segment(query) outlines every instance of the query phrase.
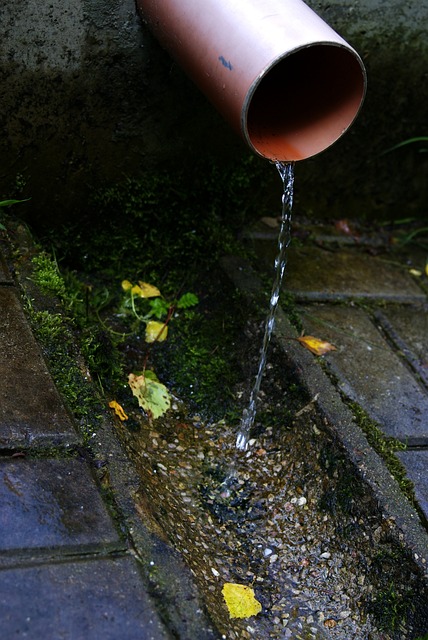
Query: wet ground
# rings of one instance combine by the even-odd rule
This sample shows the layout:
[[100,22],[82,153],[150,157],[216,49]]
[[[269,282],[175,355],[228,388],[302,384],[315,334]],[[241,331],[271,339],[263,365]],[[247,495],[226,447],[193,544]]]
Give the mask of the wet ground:
[[[235,450],[236,424],[204,418],[175,397],[169,414],[151,423],[130,396],[127,408],[129,423],[115,419],[113,427],[127,455],[118,446],[105,419],[83,438],[59,399],[21,310],[16,282],[3,261],[0,292],[5,300],[1,337],[8,351],[0,361],[4,381],[21,392],[4,394],[0,470],[9,515],[2,520],[0,599],[10,638],[29,627],[24,615],[13,616],[20,602],[33,602],[34,639],[48,636],[63,609],[64,638],[72,627],[89,629],[85,637],[116,637],[122,622],[126,638],[195,638],[198,616],[201,621],[200,638],[218,637],[201,613],[206,609],[221,638],[319,638],[370,640],[417,638],[427,632],[426,532],[424,519],[426,424],[423,420],[424,382],[413,366],[402,365],[411,355],[423,374],[426,349],[416,330],[406,333],[405,313],[412,313],[424,327],[425,278],[407,273],[416,264],[387,268],[379,282],[378,254],[369,279],[344,279],[344,271],[333,268],[349,248],[327,241],[328,248],[310,244],[307,270],[312,269],[320,252],[336,256],[330,268],[334,284],[315,287],[316,279],[309,279],[308,291],[296,281],[291,260],[289,280],[303,324],[335,343],[338,350],[319,360],[297,343],[295,328],[288,320],[297,308],[280,314],[260,397],[258,416],[250,448],[245,453]],[[421,482],[416,484],[417,510],[409,503],[345,406],[344,396],[358,401],[388,434],[413,442],[400,456],[407,456],[409,474],[417,461]],[[230,618],[221,590],[227,581],[251,586],[263,608],[259,615],[244,619]],[[398,335],[405,360],[373,328],[373,307],[361,306],[361,286]],[[246,295],[258,291],[257,277],[241,259],[223,260],[225,271]],[[245,330],[254,346],[259,344],[263,329],[259,308],[256,319],[249,316]],[[236,402],[245,407],[248,383],[235,386]],[[367,264],[371,254],[359,247],[350,256]],[[108,488],[110,504],[106,511],[96,491]],[[248,355],[249,370],[257,368],[257,346]],[[48,602],[48,627],[36,612]],[[199,595],[189,588],[185,566],[189,567]],[[10,534],[16,523],[15,512],[21,516],[18,539]],[[79,590],[85,593],[82,618],[79,608]],[[33,369],[25,365],[24,353],[32,355]],[[32,601],[43,586],[45,601]],[[381,421],[395,412],[401,420]],[[415,401],[402,404],[410,390]],[[103,604],[92,615],[91,602]],[[384,303],[389,291],[394,309]],[[115,504],[115,525],[108,516]],[[337,283],[340,272],[348,288]],[[145,631],[144,622],[149,619],[153,627]],[[160,548],[173,550],[168,557]],[[14,582],[13,599],[8,584]],[[91,384],[85,368],[85,384]]]
[[[316,412],[313,402],[309,400],[296,411],[292,424],[266,427],[258,423],[262,433],[252,440],[249,452],[238,452],[235,447],[236,431],[223,422],[206,425],[195,415],[190,421],[177,400],[170,417],[151,426],[138,413],[133,416],[142,425],[139,433],[131,433],[123,427],[120,434],[141,478],[140,501],[143,512],[148,509],[160,530],[184,557],[206,599],[209,611],[223,638],[334,638],[377,639],[393,637],[381,630],[393,628],[400,638],[411,637],[412,630],[404,621],[418,583],[418,576],[405,568],[403,549],[394,542],[393,523],[381,518],[375,503],[367,494],[344,456],[340,454]],[[261,615],[243,620],[231,620],[220,592],[225,581],[252,586],[263,608]],[[282,362],[276,355],[277,363],[269,365],[266,383],[274,393],[262,399],[260,409],[287,401]]]

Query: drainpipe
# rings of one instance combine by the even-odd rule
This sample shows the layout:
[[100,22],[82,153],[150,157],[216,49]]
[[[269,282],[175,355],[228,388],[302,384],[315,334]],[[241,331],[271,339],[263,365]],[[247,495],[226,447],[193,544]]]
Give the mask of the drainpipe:
[[137,0],[138,9],[160,42],[180,64],[235,130],[239,132],[254,152],[272,161],[295,161],[311,157],[327,148],[345,133],[359,112],[366,91],[366,76],[363,64],[357,52],[304,3],[300,0]]

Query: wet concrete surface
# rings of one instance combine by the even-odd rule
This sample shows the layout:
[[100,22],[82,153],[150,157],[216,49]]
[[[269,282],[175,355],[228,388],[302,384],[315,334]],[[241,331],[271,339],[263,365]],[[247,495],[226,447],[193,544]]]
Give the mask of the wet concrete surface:
[[[426,302],[426,297],[404,265],[395,260],[369,254],[359,245],[351,247],[347,245],[337,248],[326,243],[326,247],[308,246],[293,248],[290,252],[285,286],[298,300],[315,301],[337,301],[354,299],[381,300],[388,302]],[[276,248],[276,238],[258,241],[259,248],[273,265]]]
[[0,574],[0,618],[2,622],[2,636],[5,640],[15,638],[81,640],[116,640],[123,638],[129,640],[162,640],[168,637],[162,627],[147,595],[142,587],[138,567],[132,557],[80,560],[74,562],[52,563],[39,566],[29,566],[3,570]]
[[428,467],[428,450],[417,450],[413,451],[398,452],[397,455],[404,465],[406,467],[408,475],[415,485],[415,491],[418,502],[425,515],[428,513],[428,475],[427,471]]
[[[386,437],[395,437],[407,445],[407,451],[400,456],[409,476],[415,484],[415,491],[420,500],[420,507],[427,522],[426,484],[421,471],[428,443],[428,282],[424,270],[427,253],[416,246],[393,247],[390,237],[379,233],[352,236],[338,233],[335,225],[313,228],[312,235],[301,247],[298,240],[289,251],[284,290],[293,296],[304,333],[331,342],[337,349],[322,357],[323,369],[344,399],[357,403],[379,427]],[[275,256],[277,231],[260,222],[245,235],[259,257],[261,272],[270,273]],[[293,350],[295,359],[305,361],[304,367],[309,371],[306,354],[299,355],[299,350]],[[419,270],[419,276],[414,276],[413,269]]]
[[[0,616],[4,640],[26,636],[35,640],[50,638],[91,638],[161,640],[172,637],[191,640],[220,637],[207,618],[179,558],[165,550],[165,531],[146,529],[145,506],[133,504],[142,486],[129,475],[121,477],[121,470],[127,468],[126,457],[107,427],[90,444],[98,456],[98,476],[80,456],[82,441],[57,392],[23,312],[18,288],[4,264],[0,288],[0,370],[0,499],[3,506],[0,515]],[[326,298],[322,299],[326,273],[318,287],[314,278],[310,280],[314,296],[306,291],[298,308],[305,328],[335,343],[338,350],[324,357],[325,368],[294,339],[296,335],[281,309],[276,338],[302,376],[324,419],[328,419],[342,446],[371,487],[387,521],[393,521],[410,556],[427,579],[428,548],[425,523],[407,501],[358,430],[340,394],[360,403],[388,436],[393,434],[412,444],[399,456],[415,485],[415,491],[421,513],[428,517],[427,458],[427,394],[422,375],[426,365],[426,343],[419,332],[426,326],[424,290],[406,273],[401,280],[394,265],[386,277],[384,287],[364,282],[365,297],[372,301],[369,310],[353,303],[362,291],[354,269],[371,258],[366,256],[350,263],[355,289],[347,296],[345,286],[328,285]],[[257,278],[251,273],[243,286],[244,267],[239,261],[225,265],[230,275],[236,274],[236,285],[253,293],[258,289]],[[109,486],[115,486],[122,515],[113,520],[114,510],[103,499],[106,480]],[[178,605],[165,585],[163,592],[154,576],[163,574],[177,593]],[[169,620],[160,614],[163,605],[168,607]],[[118,525],[124,513],[127,526],[123,529]],[[412,331],[407,331],[407,322],[415,318]],[[338,292],[342,306],[332,305]],[[291,275],[286,286],[294,290]],[[339,282],[332,264],[332,279]],[[340,282],[346,282],[346,275],[341,273]],[[394,294],[393,283],[399,285]]]
[[397,438],[409,446],[428,446],[428,395],[399,353],[391,348],[382,334],[378,322],[362,309],[354,307],[316,304],[309,307],[305,304],[300,310],[303,328],[306,335],[320,336],[331,343],[337,348],[325,358],[328,368],[337,379],[338,388],[351,400],[359,404],[376,422],[380,424],[385,435]]
[[90,552],[94,547],[98,550],[103,546],[107,549],[114,550],[123,547],[85,462],[81,460],[27,460],[23,458],[3,460],[0,464],[0,502],[2,506],[0,513],[0,564],[7,559],[11,551],[31,553],[36,549],[64,548],[68,553],[77,550]]

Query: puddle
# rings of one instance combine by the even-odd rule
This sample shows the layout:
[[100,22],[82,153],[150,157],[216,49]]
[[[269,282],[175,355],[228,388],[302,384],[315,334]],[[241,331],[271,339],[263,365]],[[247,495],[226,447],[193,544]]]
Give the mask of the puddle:
[[[247,451],[236,451],[236,430],[221,422],[205,425],[198,416],[188,417],[183,406],[176,400],[167,419],[157,421],[151,426],[137,409],[133,417],[139,422],[139,430],[129,431],[121,424],[119,433],[141,479],[138,501],[145,518],[150,517],[165,537],[180,553],[192,571],[214,623],[225,639],[255,638],[320,638],[372,640],[394,637],[377,630],[368,612],[377,601],[383,573],[401,594],[400,605],[412,596],[401,565],[399,577],[395,569],[398,550],[394,546],[389,523],[380,521],[373,513],[373,506],[343,459],[339,458],[326,430],[310,402],[299,410],[292,424],[268,426]],[[252,586],[263,609],[259,615],[246,619],[231,619],[221,593],[225,581]],[[400,628],[400,638],[407,637],[408,630]],[[281,374],[270,367],[268,377]],[[280,403],[280,389],[276,400]]]

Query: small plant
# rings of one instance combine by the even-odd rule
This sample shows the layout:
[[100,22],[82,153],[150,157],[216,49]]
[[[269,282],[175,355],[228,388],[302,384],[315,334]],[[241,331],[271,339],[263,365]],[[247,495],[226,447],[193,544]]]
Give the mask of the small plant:
[[[199,303],[196,295],[192,293],[186,293],[172,301],[167,301],[156,286],[142,281],[135,285],[126,279],[122,283],[122,289],[125,295],[117,315],[122,318],[131,320],[132,333],[138,333],[142,324],[145,326],[145,341],[150,344],[162,342],[167,339],[169,322],[176,313],[181,310],[186,312]],[[146,369],[149,351],[147,350],[143,365],[143,371],[136,373],[130,373],[128,377],[128,383],[139,404],[151,419],[155,419],[167,412],[170,407],[171,399],[169,391],[158,379],[154,372]],[[121,406],[114,400],[109,404],[121,420],[128,419]]]
[[176,300],[170,301],[165,300],[157,287],[148,283],[140,281],[135,286],[128,280],[122,281],[122,288],[125,293],[125,297],[121,305],[118,315],[123,317],[130,316],[134,319],[132,326],[134,332],[138,331],[141,324],[145,324],[145,339],[147,343],[160,342],[164,341],[167,337],[168,329],[168,324],[175,313],[181,310],[187,311],[199,303],[196,295],[192,293],[186,293]]

